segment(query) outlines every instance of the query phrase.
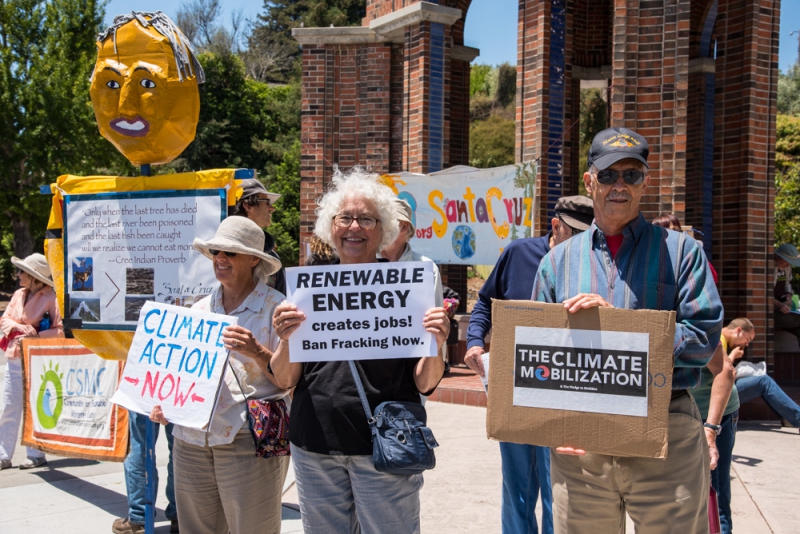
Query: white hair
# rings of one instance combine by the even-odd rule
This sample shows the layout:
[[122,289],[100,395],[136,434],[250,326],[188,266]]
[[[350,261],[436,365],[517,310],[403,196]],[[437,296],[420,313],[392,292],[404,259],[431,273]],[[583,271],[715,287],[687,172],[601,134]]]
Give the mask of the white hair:
[[399,226],[395,204],[395,196],[391,189],[379,182],[379,175],[368,172],[358,166],[352,168],[348,174],[342,173],[338,167],[334,165],[334,173],[330,187],[327,192],[318,202],[318,207],[316,211],[317,219],[314,234],[326,243],[335,248],[333,237],[333,218],[340,213],[341,207],[347,199],[356,198],[370,201],[375,205],[380,219],[379,230],[381,234],[381,241],[378,248],[379,252],[391,245],[399,234]]

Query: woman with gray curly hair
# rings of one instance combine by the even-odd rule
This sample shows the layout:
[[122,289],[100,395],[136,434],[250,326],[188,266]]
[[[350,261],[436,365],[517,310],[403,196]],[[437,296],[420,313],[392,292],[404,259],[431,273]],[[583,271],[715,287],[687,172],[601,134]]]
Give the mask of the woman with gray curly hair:
[[[290,363],[288,339],[306,317],[305,313],[292,304],[283,303],[274,311],[273,326],[280,340],[270,364],[276,380],[284,389],[296,386],[292,405],[290,438],[303,526],[306,533],[350,532],[419,533],[419,491],[423,483],[422,475],[396,475],[377,471],[373,465],[370,429],[347,361],[300,363]],[[378,182],[378,176],[356,168],[348,176],[336,171],[331,189],[319,202],[315,234],[335,248],[341,265],[378,262],[377,254],[395,240],[399,229],[392,191]],[[402,401],[420,403],[420,393],[429,394],[435,389],[445,370],[442,357],[423,358],[360,360],[356,364],[371,410],[384,401]],[[432,308],[423,317],[423,326],[434,335],[440,352],[449,334],[449,322],[443,308]]]

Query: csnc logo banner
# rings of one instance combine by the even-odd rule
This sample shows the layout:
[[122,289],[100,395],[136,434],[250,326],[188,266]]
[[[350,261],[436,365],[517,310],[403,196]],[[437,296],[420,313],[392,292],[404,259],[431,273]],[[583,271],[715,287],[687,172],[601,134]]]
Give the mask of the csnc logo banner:
[[646,417],[649,379],[648,366],[649,334],[555,328],[523,327],[517,326],[515,341],[514,390],[514,405],[521,406]]

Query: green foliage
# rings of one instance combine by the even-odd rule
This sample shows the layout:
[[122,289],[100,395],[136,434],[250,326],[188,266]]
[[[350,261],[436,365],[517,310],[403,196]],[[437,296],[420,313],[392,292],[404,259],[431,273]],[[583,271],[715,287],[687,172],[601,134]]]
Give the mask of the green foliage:
[[478,64],[470,66],[470,98],[477,96],[492,97],[494,92],[491,86],[490,74],[493,69],[491,65]]
[[298,139],[284,154],[281,163],[276,166],[270,180],[269,190],[282,195],[276,204],[276,210],[273,214],[272,221],[269,231],[275,239],[275,247],[285,267],[299,265],[300,211],[300,162],[301,144]]
[[470,127],[470,146],[469,165],[479,168],[488,168],[506,165],[514,163],[515,134],[516,128],[515,122],[497,115],[493,115],[484,121],[474,122]]
[[[3,207],[3,215],[0,219],[0,256],[7,257],[12,253],[22,257],[43,248],[43,237],[50,204],[48,196],[39,194],[38,186],[53,182],[61,174],[94,173],[96,169],[118,166],[120,158],[115,149],[99,135],[89,97],[89,79],[96,56],[95,40],[104,16],[102,0],[7,0],[0,3],[0,203]],[[0,263],[3,279],[8,282],[10,271],[7,263]]]
[[588,151],[595,135],[607,127],[607,105],[604,99],[603,93],[599,88],[581,89],[580,106],[580,160],[579,167],[581,174],[587,169],[587,161]]
[[780,73],[778,83],[777,105],[778,113],[788,115],[800,115],[800,65],[796,64],[785,73]]
[[254,168],[263,174],[282,161],[284,151],[299,137],[300,121],[299,85],[273,86],[247,78],[242,60],[238,56],[231,54],[220,55],[205,53],[198,56],[206,74],[206,82],[200,86],[201,108],[196,138],[170,167],[178,172],[216,168]]
[[784,243],[800,244],[800,117],[778,115],[776,121],[776,164],[775,187],[775,246]]
[[[264,0],[263,13],[259,15],[248,42],[251,56],[246,58],[260,65],[265,61],[270,62],[276,55],[281,57],[281,64],[275,69],[272,64],[263,74],[265,80],[276,81],[285,81],[299,74],[300,46],[291,35],[291,30],[302,25],[305,27],[358,26],[366,14],[366,0]],[[284,64],[282,58],[288,54],[292,60]]]

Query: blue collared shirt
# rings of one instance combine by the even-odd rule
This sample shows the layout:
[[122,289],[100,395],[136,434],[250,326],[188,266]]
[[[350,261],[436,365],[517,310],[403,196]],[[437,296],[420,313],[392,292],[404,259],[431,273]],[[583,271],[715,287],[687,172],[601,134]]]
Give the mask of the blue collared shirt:
[[719,342],[723,308],[703,251],[697,242],[689,236],[647,223],[641,213],[623,229],[623,243],[612,260],[603,232],[593,223],[589,230],[557,246],[542,259],[534,284],[532,299],[552,303],[562,302],[580,293],[597,293],[616,308],[630,309],[676,310],[676,327],[674,345],[673,389],[695,388],[699,383],[701,370],[711,358]]

